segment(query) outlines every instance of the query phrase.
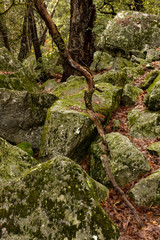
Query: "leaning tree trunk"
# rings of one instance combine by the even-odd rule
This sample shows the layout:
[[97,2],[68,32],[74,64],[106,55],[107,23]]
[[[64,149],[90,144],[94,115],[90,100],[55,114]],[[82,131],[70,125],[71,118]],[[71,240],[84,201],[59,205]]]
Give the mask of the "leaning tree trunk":
[[0,19],[0,31],[1,31],[4,43],[4,46],[10,51],[11,51],[9,42],[7,32],[6,27],[3,21]]
[[101,138],[101,142],[103,154],[104,161],[106,169],[108,175],[110,180],[115,188],[119,193],[126,204],[130,207],[133,212],[136,219],[140,226],[140,227],[145,226],[139,217],[139,216],[136,210],[133,205],[129,202],[124,193],[118,185],[111,172],[108,160],[108,156],[106,155],[111,155],[111,154],[108,148],[108,144],[105,137],[105,133],[100,121],[94,111],[92,107],[92,96],[96,87],[94,86],[93,77],[89,70],[88,70],[73,60],[69,53],[67,48],[66,47],[63,39],[52,19],[48,13],[42,0],[34,0],[35,5],[39,13],[45,22],[48,28],[53,40],[57,46],[59,50],[61,57],[74,69],[78,71],[86,78],[87,84],[87,90],[85,93],[85,97],[84,97],[87,110],[88,113],[90,117],[96,126],[99,134]]
[[[94,47],[94,38],[92,30],[95,19],[95,5],[93,5],[93,0],[71,0],[71,9],[70,28],[70,32],[68,48],[69,52],[71,56],[75,61],[83,66],[88,67],[91,65],[93,59]],[[72,74],[73,74],[73,70],[65,61],[64,66],[64,71],[62,79],[62,81],[66,81],[67,78]]]

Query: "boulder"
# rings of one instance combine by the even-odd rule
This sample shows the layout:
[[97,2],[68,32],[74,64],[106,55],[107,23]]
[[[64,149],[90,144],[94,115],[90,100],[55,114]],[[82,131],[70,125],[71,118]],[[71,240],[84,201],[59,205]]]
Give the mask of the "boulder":
[[[105,136],[108,143],[108,147],[111,152],[111,157],[109,158],[109,162],[112,174],[113,174],[116,180],[120,186],[123,186],[133,180],[138,179],[139,175],[145,173],[150,170],[149,164],[144,156],[131,142],[128,138],[116,132],[112,132],[114,133],[106,134],[106,136]],[[103,157],[103,155],[100,142],[96,141],[91,144],[90,153],[90,159],[91,157],[90,166],[90,174],[92,178],[103,184],[107,186],[110,186],[111,184],[105,168]]]
[[159,51],[154,48],[155,49],[149,49],[147,50],[146,59],[152,61],[159,61],[160,59],[160,51]]
[[141,85],[141,87],[144,91],[145,90],[148,88],[149,88],[149,87],[154,81],[158,76],[159,74],[160,76],[160,71],[156,70],[153,70],[148,74],[147,75],[143,81]]
[[117,70],[121,70],[126,67],[136,67],[136,65],[132,62],[128,60],[125,58],[120,57],[116,57],[114,60],[113,65],[113,69]]
[[2,188],[2,185],[7,183],[12,180],[20,177],[27,172],[30,168],[38,163],[38,161],[21,149],[17,147],[12,145],[5,140],[1,138],[0,139],[0,185]]
[[107,51],[114,56],[128,56],[128,53],[132,50],[142,50],[146,44],[150,47],[160,47],[160,19],[157,15],[153,15],[140,12],[132,11],[123,11],[118,13],[114,19],[108,22],[107,26],[103,33],[100,41],[98,45],[100,49],[103,49],[103,51]]
[[129,195],[130,196],[132,200],[134,200],[137,205],[140,206],[145,206],[156,205],[160,206],[160,169],[153,173],[149,176],[144,179],[143,179],[138,183],[130,190]]
[[[76,161],[78,161],[82,159],[86,153],[86,151],[94,137],[96,128],[86,111],[84,100],[84,90],[83,90],[71,96],[66,97],[56,102],[48,111],[42,137],[40,150],[39,157],[45,161],[50,159],[58,154],[62,154]],[[118,106],[121,93],[121,88],[112,85],[108,83],[100,83],[95,85],[104,91],[100,93],[97,90],[93,96],[93,107],[96,113],[101,117],[103,121],[108,120],[112,112],[116,110]],[[64,97],[67,87],[64,92],[54,90],[55,95]],[[72,89],[68,88],[68,94],[71,94],[72,91],[76,91],[76,87]],[[60,85],[60,90],[62,90],[61,87]]]
[[106,52],[96,51],[94,54],[93,62],[92,63],[90,67],[90,69],[93,71],[97,71],[95,72],[102,70],[108,69],[112,67],[113,61],[113,57],[107,53]]
[[145,96],[145,104],[149,110],[154,110],[152,111],[160,110],[160,73],[157,78],[155,80],[150,86],[147,91],[147,94]]
[[147,147],[147,150],[151,153],[155,155],[160,156],[160,142],[155,142],[153,143]]
[[25,91],[7,90],[9,89],[0,88],[0,114],[1,118],[0,125],[0,136],[9,141],[16,144],[23,142],[29,142],[33,148],[39,148],[40,141],[43,128],[48,108],[52,105],[57,98],[53,95],[45,93],[29,93]]
[[122,71],[115,70],[111,70],[107,72],[102,74],[97,74],[94,78],[94,82],[97,83],[110,83],[110,84],[122,87],[124,87],[124,86],[128,80],[128,77],[126,71],[122,70]]
[[41,90],[46,92],[50,91],[49,92],[53,91],[53,89],[55,89],[58,85],[58,84],[55,80],[51,79],[48,80],[41,85]]
[[127,118],[128,118],[128,122],[130,131],[130,133],[133,137],[140,138],[146,137],[149,138],[156,138],[160,136],[160,111],[158,111],[152,112],[148,110],[140,111],[133,109],[134,110],[130,111]]
[[105,239],[112,240],[110,239],[119,240],[119,231],[116,226],[112,223],[107,214],[102,208],[99,202],[101,197],[104,198],[107,193],[107,189],[103,186],[93,180],[75,163],[71,160],[65,157],[57,156],[57,157],[46,162],[38,165],[25,175],[16,181],[12,181],[2,188],[0,190],[0,219],[1,223],[0,238],[5,240],[16,239],[33,239],[37,240],[44,239],[54,239],[58,240],[65,239],[73,239],[77,240],[82,239],[94,239],[103,240]]
[[142,91],[142,90],[130,84],[126,84],[123,90],[122,97],[122,99],[121,100],[123,105],[130,106],[135,104],[138,99],[138,97]]
[[74,75],[70,76],[67,80],[67,82],[65,82],[57,86],[52,92],[52,94],[54,94],[56,96],[61,99],[66,97],[74,95],[76,93],[77,93],[82,90],[85,89],[87,90],[87,86],[86,79],[82,76],[72,76]]

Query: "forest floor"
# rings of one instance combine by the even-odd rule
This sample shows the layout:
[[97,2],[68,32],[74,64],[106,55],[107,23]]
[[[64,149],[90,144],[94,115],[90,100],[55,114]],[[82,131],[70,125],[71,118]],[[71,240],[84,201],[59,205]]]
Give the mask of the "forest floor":
[[[102,203],[102,206],[107,213],[115,224],[119,227],[121,235],[120,240],[160,240],[160,207],[151,206],[149,207],[141,207],[137,208],[135,204],[129,199],[135,207],[141,219],[144,223],[144,227],[140,229],[134,217],[133,213],[125,204],[122,199],[117,192],[113,189],[111,189],[108,197],[105,202]],[[130,189],[141,179],[144,178],[160,168],[160,157],[152,155],[147,151],[147,147],[154,142],[160,141],[160,138],[152,139],[144,138],[138,139],[134,138],[129,135],[129,130],[127,122],[127,116],[130,110],[134,108],[141,110],[147,109],[144,104],[144,99],[145,91],[139,96],[138,100],[134,106],[130,107],[123,106],[119,106],[116,112],[112,114],[112,116],[106,128],[106,133],[114,131],[114,123],[115,119],[120,121],[119,127],[116,131],[128,137],[132,142],[146,157],[149,163],[151,169],[150,172],[143,176],[137,181],[132,182],[123,188],[123,191],[127,194]],[[141,83],[145,77],[150,71],[146,71],[144,75],[136,79],[133,84],[138,87],[140,87]],[[160,66],[160,62],[153,62],[155,70]]]
[[[120,230],[120,240],[160,240],[160,207],[151,206],[147,207],[137,207],[133,201],[127,197],[136,209],[140,217],[144,224],[144,228],[140,228],[134,217],[133,212],[129,208],[124,202],[119,194],[114,189],[110,189],[109,194],[106,200],[101,204],[103,208],[108,214],[112,221],[117,225]],[[150,172],[145,175],[141,176],[137,181],[133,181],[122,189],[126,195],[133,186],[141,179],[146,177],[155,171],[160,168],[160,157],[153,155],[147,151],[147,148],[151,143],[160,141],[160,138],[152,139],[144,138],[138,139],[134,138],[129,135],[129,128],[127,122],[127,116],[130,111],[135,108],[141,111],[145,109],[144,101],[145,91],[143,91],[139,97],[138,100],[134,106],[122,106],[120,105],[115,113],[113,113],[111,118],[105,129],[105,132],[108,133],[115,131],[120,133],[128,137],[135,146],[144,154],[148,161],[150,166]],[[145,74],[134,81],[133,84],[139,88],[143,80],[150,71],[146,69]],[[89,173],[89,156],[81,162],[81,167]],[[153,62],[154,69],[158,69],[160,65],[160,62]],[[118,129],[115,130],[115,120],[118,120],[120,124],[119,125]]]

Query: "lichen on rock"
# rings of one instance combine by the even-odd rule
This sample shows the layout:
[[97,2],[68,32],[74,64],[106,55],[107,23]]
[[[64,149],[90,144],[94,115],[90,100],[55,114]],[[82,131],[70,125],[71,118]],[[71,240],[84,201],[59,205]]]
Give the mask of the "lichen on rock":
[[[146,159],[142,153],[134,146],[128,138],[120,134],[115,132],[112,133],[108,134],[105,136],[108,143],[108,147],[111,153],[111,157],[109,157],[109,163],[111,170],[111,171],[119,185],[123,186],[133,180],[138,179],[139,175],[142,174],[146,173],[150,168],[148,163]],[[92,177],[96,180],[107,186],[110,186],[111,184],[105,168],[101,146],[98,139],[98,141],[93,142],[90,149],[90,155],[91,159],[90,166],[90,171],[91,177]]]
[[[58,156],[57,157],[46,162],[38,165],[25,175],[16,181],[13,181],[0,189],[0,217],[1,223],[0,238],[8,240],[22,238],[27,240],[32,239],[38,240],[43,239],[59,240],[64,239],[73,239],[77,240],[81,239],[92,240],[93,236],[97,236],[97,239],[102,240],[106,239],[111,240],[119,240],[119,232],[116,226],[112,223],[107,214],[102,208],[99,203],[99,197],[94,190],[95,183],[78,165],[66,157]],[[107,189],[98,185],[99,191],[107,193]]]

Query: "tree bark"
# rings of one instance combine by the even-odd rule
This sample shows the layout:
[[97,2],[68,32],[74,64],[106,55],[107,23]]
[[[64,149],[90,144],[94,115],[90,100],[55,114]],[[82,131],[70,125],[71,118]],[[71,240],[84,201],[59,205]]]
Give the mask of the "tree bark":
[[144,11],[143,0],[134,0],[134,9],[135,11],[139,11],[143,12]]
[[7,32],[5,25],[0,18],[0,31],[1,31],[4,42],[4,46],[10,51],[11,51],[9,42]]
[[29,27],[28,16],[28,11],[26,11],[26,13],[24,17],[23,26],[22,36],[21,40],[21,44],[20,51],[18,56],[18,60],[22,62],[23,62],[23,61],[27,56],[27,55],[31,50],[31,44],[32,46],[31,39],[31,35]]
[[[93,60],[94,48],[94,36],[92,31],[95,19],[95,5],[93,5],[93,0],[71,0],[71,10],[70,27],[70,31],[68,49],[71,56],[73,60],[74,60],[78,63],[88,68],[91,64]],[[62,79],[62,81],[66,81],[67,78],[72,74],[73,74],[73,70],[65,61],[64,66],[64,71]]]

